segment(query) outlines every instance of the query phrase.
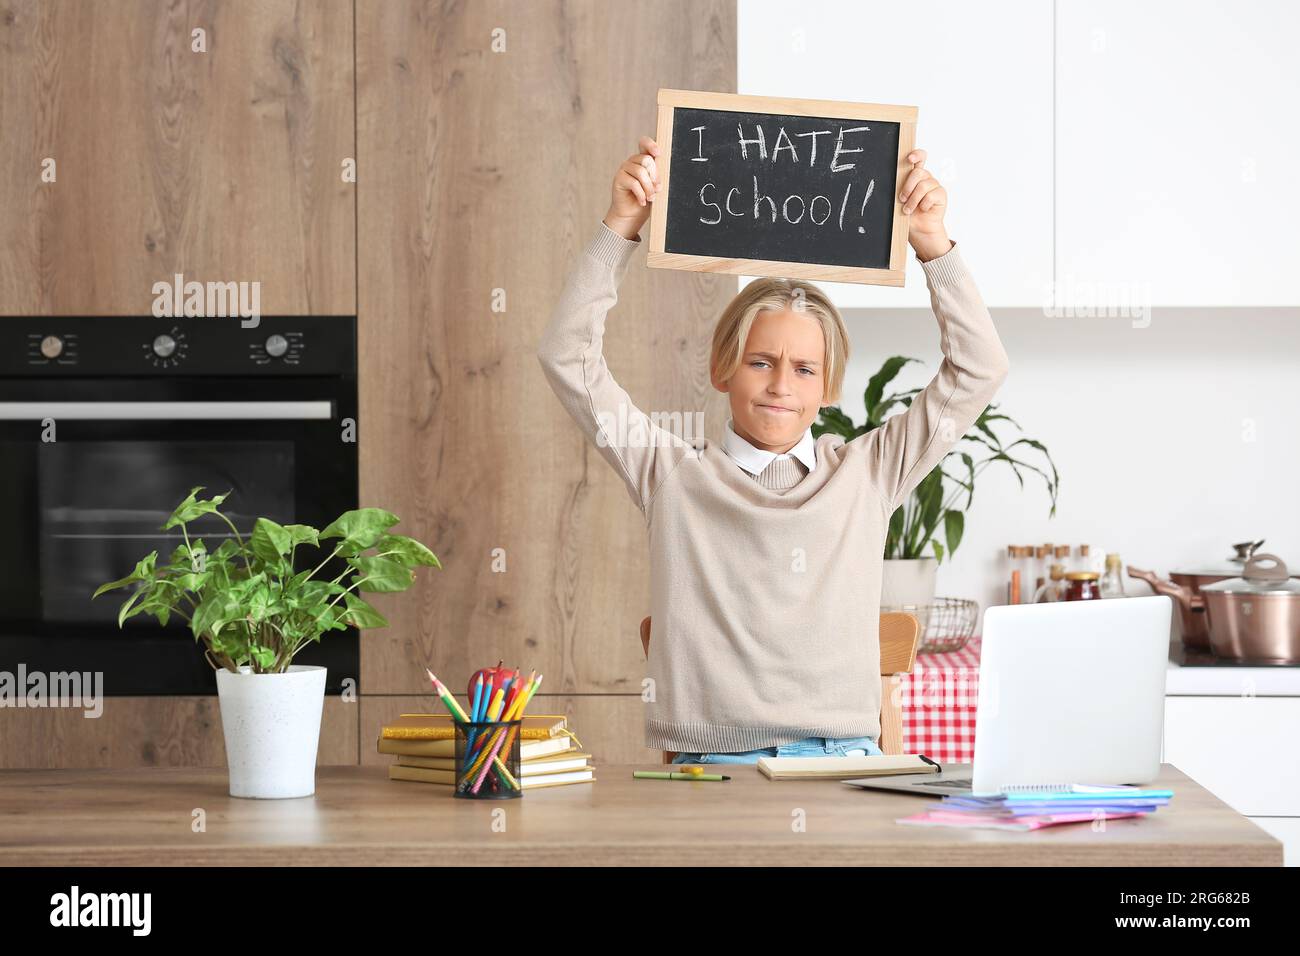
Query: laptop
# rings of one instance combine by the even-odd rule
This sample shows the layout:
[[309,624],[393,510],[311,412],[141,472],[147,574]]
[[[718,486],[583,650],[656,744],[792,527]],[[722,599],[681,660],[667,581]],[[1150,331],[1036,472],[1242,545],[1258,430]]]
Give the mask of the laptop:
[[927,796],[980,795],[1080,784],[1141,784],[1151,782],[1159,772],[1173,599],[1157,596],[988,607],[983,616],[974,763],[950,765],[934,775],[897,775],[846,779],[841,782],[864,789],[903,792]]

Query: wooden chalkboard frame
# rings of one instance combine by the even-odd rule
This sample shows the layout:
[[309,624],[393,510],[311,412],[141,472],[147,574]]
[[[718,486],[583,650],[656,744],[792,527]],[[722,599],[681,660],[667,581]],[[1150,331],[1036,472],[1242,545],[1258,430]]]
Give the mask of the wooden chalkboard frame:
[[651,231],[647,257],[648,267],[754,276],[767,276],[904,287],[908,225],[895,189],[889,264],[887,269],[853,267],[773,260],[702,256],[664,252],[668,206],[671,201],[671,164],[674,109],[686,108],[815,117],[841,117],[899,124],[897,183],[901,185],[912,165],[905,159],[915,146],[917,107],[797,98],[785,98],[660,88],[657,99],[658,107],[656,143],[660,146],[660,188],[650,216]]

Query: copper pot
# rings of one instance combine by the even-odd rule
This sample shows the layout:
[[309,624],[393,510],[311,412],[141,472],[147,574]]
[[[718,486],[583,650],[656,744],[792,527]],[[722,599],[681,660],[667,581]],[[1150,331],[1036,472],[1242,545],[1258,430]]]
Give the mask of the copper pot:
[[1156,593],[1171,596],[1179,610],[1183,645],[1211,651],[1211,638],[1201,591],[1204,586],[1240,576],[1246,563],[1263,543],[1261,539],[1254,542],[1243,542],[1232,546],[1236,553],[1220,567],[1201,568],[1171,572],[1169,581],[1162,579],[1153,572],[1128,566],[1127,572],[1130,577],[1147,582]]
[[1300,578],[1291,577],[1284,562],[1273,554],[1257,554],[1247,561],[1241,576],[1205,586],[1200,593],[1205,607],[1212,649],[1216,656],[1264,663],[1287,664],[1300,663]]

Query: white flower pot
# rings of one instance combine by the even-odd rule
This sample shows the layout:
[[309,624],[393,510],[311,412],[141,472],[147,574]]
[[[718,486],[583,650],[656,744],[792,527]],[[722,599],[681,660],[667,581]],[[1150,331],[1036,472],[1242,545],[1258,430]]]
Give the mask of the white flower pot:
[[226,750],[230,796],[273,799],[310,796],[314,793],[315,769],[323,709],[326,668],[321,666],[292,665],[282,674],[255,674],[246,666],[237,674],[224,668],[215,671]]
[[881,610],[901,609],[917,617],[923,636],[928,622],[928,606],[934,602],[938,560],[932,557],[919,559],[886,559],[883,564],[881,595]]

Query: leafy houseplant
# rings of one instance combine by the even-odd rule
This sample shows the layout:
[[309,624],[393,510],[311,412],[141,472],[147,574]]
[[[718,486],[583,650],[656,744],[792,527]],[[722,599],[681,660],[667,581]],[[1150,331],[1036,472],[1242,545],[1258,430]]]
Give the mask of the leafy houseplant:
[[[174,614],[185,619],[216,673],[229,775],[229,792],[236,797],[280,798],[312,795],[325,687],[325,667],[292,664],[295,655],[332,629],[386,627],[387,621],[356,592],[398,592],[411,587],[416,566],[442,567],[437,557],[420,541],[389,531],[400,519],[381,508],[349,510],[321,531],[302,524],[283,525],[258,517],[246,541],[220,507],[229,494],[201,500],[196,486],[168,518],[161,530],[180,529],[181,543],[160,567],[156,550],[139,561],[130,575],[97,588],[94,597],[112,590],[136,586],[119,611],[119,627],[136,614],[151,614],[165,626]],[[190,532],[189,523],[208,514],[225,522],[233,534],[212,550]],[[310,561],[299,561],[299,548],[316,548]],[[343,571],[329,577],[341,562]]]
[[[383,509],[367,508],[346,512],[322,531],[300,524],[283,525],[258,517],[246,542],[219,507],[229,494],[205,500],[195,499],[202,486],[192,489],[162,527],[162,531],[179,527],[183,541],[160,567],[157,550],[144,557],[127,577],[99,586],[93,597],[135,584],[137,590],[120,606],[118,626],[137,614],[150,613],[164,626],[173,614],[186,619],[197,642],[202,640],[209,663],[237,674],[245,666],[256,674],[285,673],[296,653],[331,629],[385,627],[388,621],[354,592],[399,592],[411,587],[416,566],[442,567],[434,553],[415,539],[388,532],[400,519]],[[208,513],[224,520],[234,534],[210,551],[201,538],[191,538],[187,524]],[[315,568],[296,573],[297,550],[306,544],[323,551],[334,538],[339,540]],[[336,557],[347,566],[329,581],[315,577]],[[354,574],[347,587],[341,579]]]
[[[928,550],[938,562],[953,554],[963,538],[965,515],[972,503],[976,478],[993,462],[1006,462],[1024,488],[1026,470],[1038,474],[1045,482],[1051,501],[1050,518],[1055,514],[1060,477],[1046,447],[1039,441],[1022,436],[1006,445],[995,432],[992,423],[1003,421],[1023,431],[1008,415],[995,411],[997,404],[990,404],[947,456],[915,487],[910,497],[891,514],[884,555],[885,559],[919,559],[929,557]],[[814,437],[827,433],[840,434],[848,442],[881,426],[896,407],[909,407],[919,388],[884,394],[885,389],[905,365],[918,359],[898,356],[889,357],[869,381],[864,394],[867,421],[859,427],[837,407],[827,407],[820,412],[820,421],[812,426]],[[1030,449],[1046,461],[1042,468],[1013,454],[1018,449]],[[944,541],[938,540],[938,529],[942,524]]]

